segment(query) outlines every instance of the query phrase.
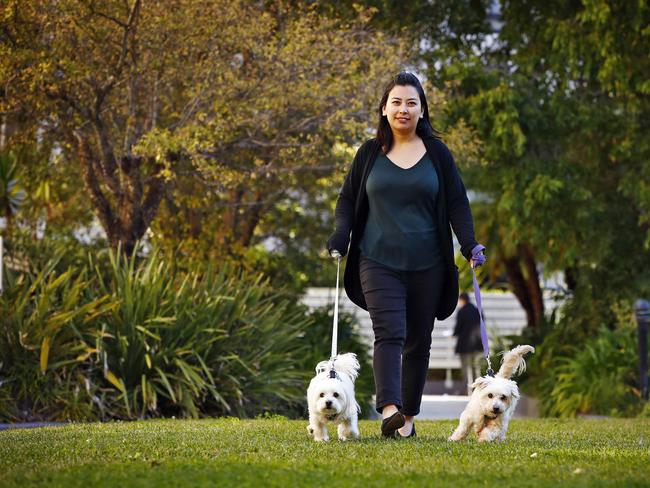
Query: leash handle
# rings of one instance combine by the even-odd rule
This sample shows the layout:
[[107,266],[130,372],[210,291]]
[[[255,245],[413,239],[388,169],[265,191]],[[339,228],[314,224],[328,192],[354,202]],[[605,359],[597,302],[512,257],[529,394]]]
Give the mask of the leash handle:
[[337,266],[336,289],[334,310],[333,325],[332,337],[331,360],[333,361],[337,354],[338,328],[338,321],[339,299],[339,286],[340,264],[342,257],[338,251],[334,250],[331,255],[337,259]]
[[491,365],[490,358],[489,345],[487,331],[483,316],[483,311],[481,299],[480,289],[476,275],[475,267],[472,267],[474,291],[475,299],[479,313],[481,338],[484,356],[488,365],[487,374],[490,376],[494,377],[494,372]]

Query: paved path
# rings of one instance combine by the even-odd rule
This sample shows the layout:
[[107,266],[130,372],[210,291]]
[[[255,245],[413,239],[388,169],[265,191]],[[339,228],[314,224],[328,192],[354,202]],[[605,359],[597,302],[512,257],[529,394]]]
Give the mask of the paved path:
[[[467,404],[469,397],[461,395],[423,395],[421,407],[421,411],[418,418],[423,419],[458,419]],[[513,418],[522,418],[539,417],[539,412],[535,401],[526,395],[522,395]]]
[[43,427],[60,426],[65,425],[65,423],[57,422],[32,422],[30,423],[0,423],[0,431],[4,430],[15,429],[19,429]]
[[424,420],[433,419],[458,419],[461,413],[464,409],[468,401],[468,397],[459,395],[423,395],[420,413],[417,418]]
[[[424,420],[458,419],[466,405],[469,397],[461,395],[429,395],[423,395],[421,407],[421,411],[417,418]],[[523,394],[517,408],[514,417],[519,418],[539,417],[537,406],[534,400]],[[31,423],[18,423],[12,424],[4,423],[0,423],[0,431],[4,430],[22,428],[33,428],[65,425],[65,423],[49,422],[35,422]]]

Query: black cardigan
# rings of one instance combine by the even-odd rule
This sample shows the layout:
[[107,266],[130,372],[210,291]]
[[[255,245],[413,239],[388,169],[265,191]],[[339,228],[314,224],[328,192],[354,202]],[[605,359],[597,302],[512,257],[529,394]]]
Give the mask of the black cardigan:
[[[439,181],[439,195],[445,195],[437,201],[438,225],[441,251],[447,264],[448,280],[444,287],[436,317],[440,320],[447,318],[455,309],[458,298],[458,269],[455,264],[450,223],[461,245],[461,253],[469,261],[472,249],[476,246],[471,212],[465,189],[450,151],[440,140],[431,137],[423,139],[427,152],[434,165]],[[327,242],[328,251],[335,249],[345,254],[350,245],[344,276],[345,291],[352,302],[366,310],[367,308],[361,286],[359,272],[359,246],[368,217],[368,198],[365,190],[367,178],[381,149],[379,141],[375,138],[367,141],[359,148],[339,193],[335,213],[336,230]]]

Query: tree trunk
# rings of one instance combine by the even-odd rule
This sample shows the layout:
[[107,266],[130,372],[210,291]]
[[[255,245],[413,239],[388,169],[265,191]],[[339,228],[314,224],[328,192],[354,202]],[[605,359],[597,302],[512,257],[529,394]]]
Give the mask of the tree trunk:
[[528,327],[539,328],[544,315],[544,308],[543,295],[539,282],[539,278],[533,253],[527,245],[520,245],[518,248],[518,255],[513,257],[504,258],[508,280],[512,288],[513,292],[524,309],[526,314]]
[[578,281],[577,274],[577,267],[567,267],[564,272],[565,276],[565,280],[568,289],[572,292],[576,290]]
[[[93,151],[93,139],[88,134],[75,132],[77,157],[82,167],[84,181],[97,216],[106,233],[111,247],[115,249],[119,248],[129,256],[134,252],[137,241],[142,238],[154,218],[166,189],[166,184],[161,174],[162,166],[153,164],[154,173],[143,179],[143,162],[141,158],[133,155],[126,155],[121,158],[118,165],[114,159],[112,148],[107,145],[107,138],[102,138],[101,143],[95,145],[101,151]],[[107,160],[101,160],[97,154],[101,154]]]
[[218,243],[227,249],[231,249],[232,247],[245,248],[251,244],[254,232],[261,219],[265,206],[263,200],[264,194],[259,188],[252,192],[246,191],[243,187],[239,187],[230,191],[227,206],[224,212],[223,223],[223,227],[217,237]]
[[239,229],[237,229],[237,241],[239,245],[247,247],[251,244],[254,234],[254,232],[261,218],[263,209],[262,198],[263,197],[262,192],[257,188],[252,195],[252,200],[249,207],[244,212],[240,221]]

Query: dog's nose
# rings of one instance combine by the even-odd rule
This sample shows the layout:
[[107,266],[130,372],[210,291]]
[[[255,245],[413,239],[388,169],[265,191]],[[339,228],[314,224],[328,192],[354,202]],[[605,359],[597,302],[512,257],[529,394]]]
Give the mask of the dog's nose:
[[498,407],[494,407],[493,409],[493,413],[498,414],[500,412],[500,408]]
[[327,408],[331,408],[332,404],[332,401],[326,401],[326,406]]

